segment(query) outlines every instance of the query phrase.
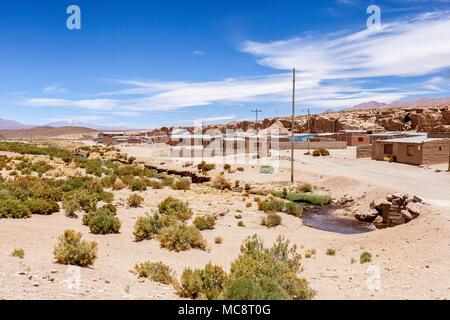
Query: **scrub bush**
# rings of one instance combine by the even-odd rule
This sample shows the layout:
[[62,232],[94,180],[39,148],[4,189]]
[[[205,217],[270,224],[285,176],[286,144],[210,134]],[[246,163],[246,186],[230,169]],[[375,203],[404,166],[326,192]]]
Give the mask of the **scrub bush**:
[[131,194],[127,200],[128,205],[133,208],[137,208],[141,206],[141,205],[144,200],[145,199],[141,196],[133,193],[134,194]]
[[191,217],[193,213],[191,209],[189,208],[188,203],[172,197],[168,197],[164,200],[158,205],[159,213],[165,215],[171,215],[183,221],[187,220]]
[[193,248],[198,248],[206,251],[206,242],[203,238],[202,234],[198,229],[193,226],[188,226],[183,223],[179,222],[178,223],[170,225],[161,229],[159,233],[158,238],[160,242],[161,247],[165,247],[171,251],[184,251]]
[[201,230],[210,229],[214,229],[215,223],[215,218],[211,215],[207,214],[209,215],[202,216],[198,216],[194,219],[193,224],[197,229]]
[[143,262],[145,263],[136,264],[133,273],[137,274],[138,278],[147,278],[152,281],[159,282],[165,284],[170,284],[174,282],[175,276],[175,272],[168,266],[160,262],[150,263],[152,262]]
[[82,233],[77,233],[73,230],[66,230],[63,235],[58,238],[58,242],[55,246],[53,251],[56,261],[61,264],[65,264],[76,265],[84,267],[88,266],[94,263],[94,262],[97,257],[97,242],[91,241],[81,240],[82,236]]

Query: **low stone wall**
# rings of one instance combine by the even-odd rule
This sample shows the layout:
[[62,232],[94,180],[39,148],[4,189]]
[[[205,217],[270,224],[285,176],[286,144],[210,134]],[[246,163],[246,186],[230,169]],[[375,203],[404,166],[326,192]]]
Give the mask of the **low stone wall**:
[[356,158],[371,158],[372,156],[372,145],[368,144],[370,145],[363,145],[357,146],[356,151]]
[[[309,148],[314,150],[315,149],[321,148],[330,149],[346,149],[347,147],[347,142],[341,141],[322,141],[320,142],[309,142]],[[285,150],[290,150],[291,148],[291,142],[281,142],[279,143],[272,143],[271,149]],[[308,149],[308,142],[304,141],[300,142],[294,142],[294,149]]]

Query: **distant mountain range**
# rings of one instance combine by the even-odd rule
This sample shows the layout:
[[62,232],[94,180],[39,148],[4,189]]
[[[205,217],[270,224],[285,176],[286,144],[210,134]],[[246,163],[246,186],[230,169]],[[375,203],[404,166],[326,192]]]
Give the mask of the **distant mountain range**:
[[46,124],[41,126],[25,124],[18,122],[14,120],[0,119],[0,130],[23,130],[41,127],[50,127],[54,128],[67,127],[80,127],[87,128],[99,131],[116,130],[130,130],[122,127],[117,127],[96,125],[75,120],[67,120],[54,122]]
[[100,131],[115,130],[129,130],[129,129],[121,127],[104,126],[91,124],[92,123],[87,123],[76,120],[61,120],[63,121],[59,121],[46,124],[45,126],[47,126],[56,128],[69,126],[74,127],[82,127]]
[[31,125],[23,124],[13,120],[0,119],[0,130],[14,130],[29,129],[34,127],[36,126]]
[[356,105],[351,108],[344,109],[340,111],[351,110],[377,109],[386,108],[394,108],[417,107],[429,107],[445,105],[450,105],[450,98],[437,98],[435,99],[421,98],[418,99],[408,100],[403,101],[399,101],[388,104],[380,102],[374,101],[363,103]]

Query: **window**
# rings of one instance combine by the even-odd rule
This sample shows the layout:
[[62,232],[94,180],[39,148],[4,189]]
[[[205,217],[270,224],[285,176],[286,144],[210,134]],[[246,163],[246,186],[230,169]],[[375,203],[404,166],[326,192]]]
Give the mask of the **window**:
[[384,144],[384,154],[387,154],[392,155],[393,153],[393,144]]
[[358,140],[358,142],[363,142],[364,138],[363,140],[363,137],[359,137]]
[[442,147],[439,147],[439,151],[442,151]]
[[407,156],[412,157],[414,156],[414,146],[407,146]]

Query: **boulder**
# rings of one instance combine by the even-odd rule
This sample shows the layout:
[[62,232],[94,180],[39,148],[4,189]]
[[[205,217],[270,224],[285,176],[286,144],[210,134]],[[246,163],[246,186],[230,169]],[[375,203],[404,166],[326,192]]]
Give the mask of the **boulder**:
[[357,213],[355,214],[355,218],[360,221],[367,222],[373,222],[378,216],[378,211],[374,209],[373,209],[368,212],[362,213]]
[[403,198],[395,198],[392,200],[392,204],[395,205],[399,205],[399,206],[403,204]]
[[407,211],[409,211],[415,217],[419,216],[421,211],[421,207],[417,203],[411,202],[406,207]]
[[394,197],[390,194],[389,193],[386,197],[386,200],[390,202],[392,202],[393,198]]
[[384,199],[380,199],[376,201],[375,202],[375,209],[381,214],[383,210],[385,210],[389,208],[391,204],[390,202]]
[[406,221],[407,222],[411,221],[413,218],[413,217],[408,210],[401,210],[401,213],[403,217]]

